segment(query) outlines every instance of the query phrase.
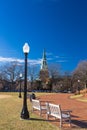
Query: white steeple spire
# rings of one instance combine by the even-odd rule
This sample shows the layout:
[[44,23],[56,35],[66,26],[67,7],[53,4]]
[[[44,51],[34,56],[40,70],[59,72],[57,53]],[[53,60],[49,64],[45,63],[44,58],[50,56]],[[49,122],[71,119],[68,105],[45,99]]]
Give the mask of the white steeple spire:
[[48,68],[47,64],[46,55],[45,48],[43,51],[43,54],[41,66],[41,70],[47,70]]

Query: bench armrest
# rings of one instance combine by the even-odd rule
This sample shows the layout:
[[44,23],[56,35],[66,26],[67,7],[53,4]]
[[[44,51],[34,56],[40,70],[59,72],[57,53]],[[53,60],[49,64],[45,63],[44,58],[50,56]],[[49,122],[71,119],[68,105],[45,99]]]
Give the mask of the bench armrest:
[[62,110],[62,112],[72,112],[72,110]]
[[61,112],[67,114],[69,114],[73,111],[69,110],[62,110]]

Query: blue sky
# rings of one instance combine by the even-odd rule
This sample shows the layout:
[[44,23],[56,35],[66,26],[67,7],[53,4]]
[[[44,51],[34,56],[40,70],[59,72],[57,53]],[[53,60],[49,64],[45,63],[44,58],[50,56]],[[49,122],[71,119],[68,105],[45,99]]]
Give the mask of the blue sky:
[[79,61],[87,59],[87,1],[85,0],[0,0],[0,62],[2,63],[6,61],[19,60],[17,61],[23,62],[24,60],[24,55],[22,49],[23,46],[25,42],[28,42],[30,47],[30,52],[28,56],[29,60],[30,63],[35,64],[40,64],[42,56],[43,50],[45,48],[47,53],[47,57],[48,63],[59,63],[64,71],[73,71],[76,67],[79,62]]

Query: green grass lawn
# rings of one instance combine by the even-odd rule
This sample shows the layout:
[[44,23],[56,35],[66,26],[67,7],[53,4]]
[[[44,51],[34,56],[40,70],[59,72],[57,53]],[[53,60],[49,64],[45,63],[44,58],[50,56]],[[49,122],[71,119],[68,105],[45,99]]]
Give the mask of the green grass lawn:
[[[0,130],[59,130],[59,128],[54,125],[53,125],[45,120],[44,120],[40,117],[38,116],[40,115],[36,115],[30,111],[32,110],[31,108],[31,104],[29,100],[27,100],[27,103],[30,116],[31,119],[29,120],[24,120],[20,118],[20,114],[22,109],[23,102],[23,98],[19,98],[18,95],[18,93],[0,93],[0,95],[11,95],[10,97],[0,98]],[[36,96],[41,95],[44,93],[40,94],[36,93]]]
[[85,97],[81,94],[77,95],[73,95],[69,97],[72,99],[76,99],[75,100],[83,102],[87,102],[87,97]]
[[71,99],[75,99],[79,98],[83,96],[84,95],[80,94],[78,95],[74,95],[70,96]]

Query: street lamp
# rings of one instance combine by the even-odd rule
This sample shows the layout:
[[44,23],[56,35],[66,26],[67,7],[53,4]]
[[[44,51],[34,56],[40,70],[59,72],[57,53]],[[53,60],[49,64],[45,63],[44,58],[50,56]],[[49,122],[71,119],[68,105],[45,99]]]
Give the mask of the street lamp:
[[20,85],[19,94],[19,98],[23,97],[21,95],[21,82],[22,74],[21,72],[19,76],[20,78]]
[[80,94],[80,80],[78,80],[78,94]]
[[87,79],[86,81],[85,89],[86,91],[84,92],[87,92]]
[[26,119],[30,118],[29,117],[29,113],[27,107],[27,58],[30,48],[28,45],[28,43],[25,43],[24,47],[23,45],[23,51],[25,55],[25,69],[24,82],[24,92],[23,103],[23,107],[21,113],[21,118]]

